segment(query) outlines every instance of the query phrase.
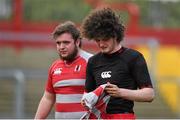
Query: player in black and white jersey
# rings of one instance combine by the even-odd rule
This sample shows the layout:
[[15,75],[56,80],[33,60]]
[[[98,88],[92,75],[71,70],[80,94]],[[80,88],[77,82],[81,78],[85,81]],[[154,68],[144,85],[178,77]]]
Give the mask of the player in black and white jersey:
[[135,50],[125,47],[121,45],[121,41],[123,40],[124,34],[125,29],[120,20],[120,17],[116,15],[112,9],[108,8],[104,8],[102,9],[98,9],[91,12],[84,20],[82,26],[82,33],[84,37],[94,40],[97,44],[101,51],[89,59],[87,67],[86,81],[85,86],[86,92],[90,92],[94,90],[99,86],[103,84],[108,84],[105,90],[111,97],[106,109],[107,114],[103,115],[103,119],[135,119],[134,110],[133,112],[134,101],[141,102],[151,102],[154,98],[154,91],[148,70],[146,62],[142,54]]

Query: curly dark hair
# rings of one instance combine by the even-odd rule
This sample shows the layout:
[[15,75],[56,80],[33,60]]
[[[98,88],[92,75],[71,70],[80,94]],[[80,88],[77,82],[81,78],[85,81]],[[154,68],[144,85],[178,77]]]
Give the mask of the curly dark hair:
[[77,28],[74,23],[70,21],[67,21],[63,23],[58,25],[54,30],[52,34],[53,38],[54,39],[55,39],[59,36],[64,33],[69,33],[73,36],[72,37],[75,41],[80,38],[80,32]]
[[114,11],[111,8],[107,7],[109,8],[104,8],[93,10],[84,20],[81,27],[82,36],[91,40],[91,39],[96,40],[106,40],[112,38],[116,38],[117,42],[119,42],[123,40],[125,28],[121,22],[120,20],[120,16],[116,15]]

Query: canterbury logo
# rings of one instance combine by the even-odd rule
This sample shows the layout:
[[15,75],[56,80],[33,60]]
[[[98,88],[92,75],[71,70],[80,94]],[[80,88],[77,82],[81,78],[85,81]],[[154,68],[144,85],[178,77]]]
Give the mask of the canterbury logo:
[[110,78],[111,76],[111,71],[104,71],[106,72],[102,72],[101,75],[102,78]]
[[56,68],[54,71],[54,75],[61,74],[62,70],[62,68]]

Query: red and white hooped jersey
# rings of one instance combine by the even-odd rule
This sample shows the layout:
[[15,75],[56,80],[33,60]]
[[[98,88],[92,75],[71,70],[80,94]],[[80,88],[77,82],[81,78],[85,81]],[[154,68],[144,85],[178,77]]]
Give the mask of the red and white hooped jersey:
[[55,112],[55,118],[64,119],[62,118],[69,119],[80,119],[82,116],[86,111],[80,103],[80,101],[84,92],[84,88],[86,75],[86,67],[88,59],[93,55],[81,50],[80,49],[80,54],[71,64],[67,64],[62,60],[56,60],[51,66],[49,70],[48,77],[48,81],[46,87],[46,91],[56,95]]

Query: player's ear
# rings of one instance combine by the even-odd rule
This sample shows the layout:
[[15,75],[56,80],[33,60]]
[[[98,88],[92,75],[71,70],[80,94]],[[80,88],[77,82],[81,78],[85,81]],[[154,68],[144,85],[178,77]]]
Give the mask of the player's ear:
[[75,43],[77,47],[78,46],[81,47],[81,39],[79,39],[81,38],[77,39]]

